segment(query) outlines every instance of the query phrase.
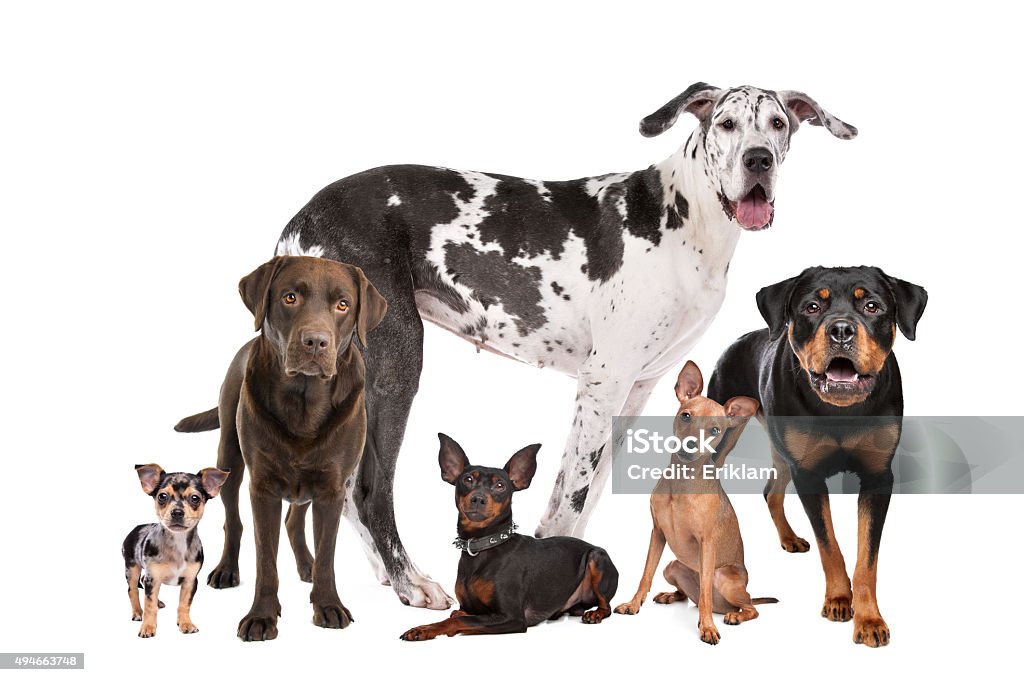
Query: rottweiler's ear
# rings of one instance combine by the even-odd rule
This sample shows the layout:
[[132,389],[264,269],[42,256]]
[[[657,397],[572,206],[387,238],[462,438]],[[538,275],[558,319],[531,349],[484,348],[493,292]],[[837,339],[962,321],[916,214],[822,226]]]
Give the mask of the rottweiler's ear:
[[724,406],[728,417],[738,417],[747,418],[755,416],[759,407],[758,401],[745,396],[735,396],[728,401]]
[[675,390],[678,399],[680,403],[700,395],[703,390],[703,378],[701,372],[698,367],[694,362],[688,360],[678,375]]
[[683,92],[668,102],[655,112],[642,119],[640,125],[640,133],[646,137],[653,137],[659,135],[672,126],[681,114],[685,112],[693,114],[703,123],[710,114],[721,91],[720,89],[702,82],[698,82],[691,85]]
[[796,284],[801,276],[797,276],[763,288],[756,295],[756,302],[760,313],[768,325],[770,337],[775,338],[784,330],[788,321],[790,304]]
[[285,262],[288,257],[276,256],[241,279],[238,286],[240,295],[246,306],[254,316],[255,330],[260,331],[264,323],[269,305],[270,288],[274,278]]
[[360,343],[363,347],[367,347],[366,339],[367,333],[377,327],[385,315],[387,308],[387,302],[365,275],[360,268],[353,266],[359,285],[359,299],[356,328]]
[[913,341],[916,336],[916,326],[922,315],[926,306],[928,298],[927,291],[921,286],[883,274],[896,300],[896,321],[899,328],[907,339]]
[[146,465],[134,465],[143,490],[147,495],[153,495],[158,488],[161,480],[164,474],[164,470],[157,464],[150,464]]
[[537,470],[536,456],[542,444],[533,444],[525,447],[514,454],[503,468],[508,474],[513,486],[514,491],[519,491],[528,488]]
[[446,434],[438,433],[440,443],[439,462],[443,480],[454,485],[457,479],[470,464],[468,458],[460,445]]
[[196,474],[200,479],[202,485],[209,497],[216,497],[229,475],[230,471],[221,470],[217,468],[212,467],[203,469]]
[[813,99],[804,93],[793,90],[783,90],[776,93],[789,112],[793,131],[797,130],[796,122],[806,122],[812,125],[825,127],[836,137],[846,140],[856,137],[858,133],[857,128],[843,121],[826,111]]

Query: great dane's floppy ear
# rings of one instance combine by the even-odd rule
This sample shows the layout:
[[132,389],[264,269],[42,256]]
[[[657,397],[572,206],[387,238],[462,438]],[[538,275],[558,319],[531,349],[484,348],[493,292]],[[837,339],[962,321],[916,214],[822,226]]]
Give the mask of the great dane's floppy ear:
[[921,286],[881,273],[891,290],[896,304],[896,322],[899,328],[907,339],[913,341],[916,336],[916,325],[923,313],[928,299],[927,291]]
[[387,308],[387,302],[365,275],[361,268],[353,266],[359,285],[359,301],[357,315],[357,332],[360,343],[363,347],[367,347],[366,338],[367,333],[377,327],[385,315]]
[[640,133],[646,137],[653,137],[659,135],[671,127],[683,112],[691,113],[703,122],[711,112],[722,89],[701,82],[693,84],[655,112],[642,119],[640,126]]
[[786,326],[789,316],[789,310],[791,301],[796,284],[803,275],[800,275],[763,288],[756,295],[756,302],[760,313],[768,325],[770,337],[774,338],[778,336]]
[[697,365],[693,362],[688,360],[678,375],[675,390],[678,399],[681,403],[694,397],[701,395],[703,388],[703,377]]
[[156,464],[150,464],[146,465],[134,465],[144,492],[149,495],[153,495],[157,488],[164,474],[163,468]]
[[438,433],[440,443],[439,462],[443,480],[454,485],[457,479],[470,464],[468,458],[460,445],[446,434]]
[[541,444],[533,444],[525,447],[514,454],[503,468],[508,474],[514,490],[518,491],[528,488],[537,470],[536,457],[537,453],[541,447]]
[[273,280],[277,273],[284,264],[286,257],[276,256],[274,258],[260,266],[250,274],[242,278],[239,283],[239,293],[246,306],[254,316],[255,330],[260,331],[265,320],[269,303],[270,287]]
[[[789,112],[792,123],[806,122],[816,126],[824,126],[835,136],[841,139],[853,139],[858,133],[857,128],[844,122],[823,109],[816,101],[804,93],[792,90],[783,90],[776,93]],[[796,130],[797,125],[793,125],[792,130]]]

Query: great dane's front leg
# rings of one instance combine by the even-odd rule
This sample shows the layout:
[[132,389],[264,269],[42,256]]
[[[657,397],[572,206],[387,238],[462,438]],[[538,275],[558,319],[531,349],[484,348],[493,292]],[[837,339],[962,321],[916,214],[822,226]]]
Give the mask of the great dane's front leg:
[[854,642],[876,647],[888,645],[890,638],[889,628],[880,613],[876,598],[877,564],[881,535],[891,497],[894,478],[891,469],[881,473],[872,475],[861,474],[861,490],[858,501],[858,556],[853,579]]
[[[583,537],[592,514],[600,498],[612,469],[612,456],[601,457],[586,499],[583,511],[572,532],[575,537]],[[635,381],[620,411],[621,416],[632,418],[622,425],[619,433],[624,434],[631,425],[635,418],[640,416],[652,392],[660,377]],[[621,444],[612,442],[611,452],[615,452]],[[605,451],[609,452],[607,446]]]
[[250,498],[252,504],[257,567],[255,592],[253,604],[249,612],[239,623],[237,634],[243,641],[258,641],[275,639],[278,633],[276,625],[281,609],[277,594],[279,582],[277,567],[277,556],[279,543],[282,511],[282,498],[250,485]]
[[580,371],[578,377],[578,389],[573,423],[548,507],[536,530],[537,537],[548,537],[574,534],[595,481],[595,476],[601,462],[607,454],[613,416],[619,413],[634,383],[633,377],[625,378],[602,369],[595,370],[589,360]]
[[334,565],[337,536],[342,510],[343,498],[340,493],[336,496],[316,498],[313,503],[313,526],[315,555],[312,576],[313,585],[310,597],[313,608],[313,623],[319,627],[339,629],[347,627],[353,620],[350,612],[342,603],[337,591]]

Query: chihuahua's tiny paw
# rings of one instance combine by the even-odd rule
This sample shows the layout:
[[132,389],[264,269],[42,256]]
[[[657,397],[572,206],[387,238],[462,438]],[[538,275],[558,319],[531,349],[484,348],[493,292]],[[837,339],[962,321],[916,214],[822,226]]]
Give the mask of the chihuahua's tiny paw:
[[190,621],[186,621],[177,624],[181,633],[186,634],[190,634],[198,632],[199,628]]
[[132,615],[132,621],[136,621],[141,622],[143,618],[143,616],[142,612],[133,612]]
[[141,638],[150,638],[156,635],[156,625],[144,624],[140,629],[138,635]]
[[712,624],[705,625],[700,625],[699,628],[701,641],[713,645],[717,645],[720,640],[720,634],[716,627]]
[[623,615],[636,615],[640,609],[640,605],[634,602],[629,602],[618,605],[614,610],[615,613]]

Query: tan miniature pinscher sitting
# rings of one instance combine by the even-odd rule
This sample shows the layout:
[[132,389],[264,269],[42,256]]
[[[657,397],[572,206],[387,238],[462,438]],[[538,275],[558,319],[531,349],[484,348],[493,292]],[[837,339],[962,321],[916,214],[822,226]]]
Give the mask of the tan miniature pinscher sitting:
[[703,476],[706,464],[721,467],[749,418],[755,416],[759,406],[755,399],[739,396],[730,399],[724,406],[701,395],[704,380],[698,366],[689,360],[680,372],[675,389],[680,405],[674,423],[674,433],[681,441],[689,436],[697,437],[697,442],[710,443],[714,453],[688,455],[681,451],[672,454],[673,464],[686,466],[692,478],[660,479],[650,499],[653,527],[644,573],[637,591],[632,600],[615,608],[615,613],[630,615],[637,614],[651,587],[653,577],[667,542],[676,558],[663,571],[666,579],[677,591],[658,594],[653,601],[664,604],[690,599],[698,605],[698,627],[702,641],[711,644],[719,643],[720,635],[712,619],[712,613],[725,613],[725,624],[735,625],[758,617],[755,604],[778,602],[775,598],[752,599],[747,591],[748,576],[744,563],[743,546],[736,514],[717,476]]

